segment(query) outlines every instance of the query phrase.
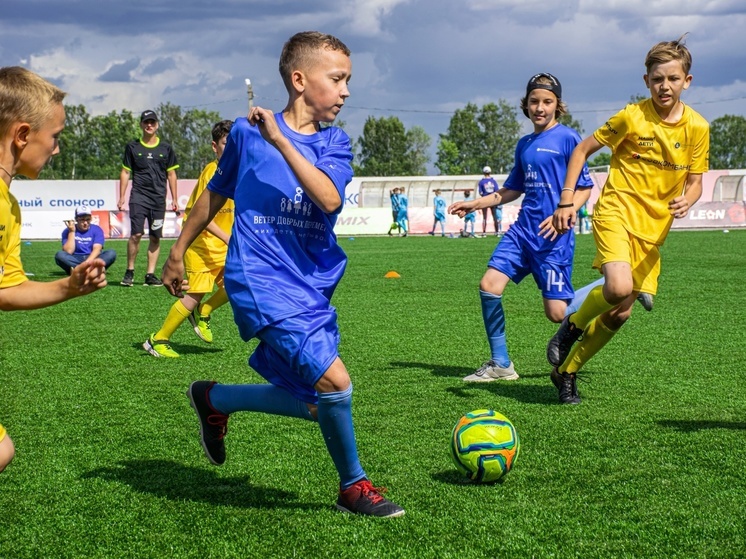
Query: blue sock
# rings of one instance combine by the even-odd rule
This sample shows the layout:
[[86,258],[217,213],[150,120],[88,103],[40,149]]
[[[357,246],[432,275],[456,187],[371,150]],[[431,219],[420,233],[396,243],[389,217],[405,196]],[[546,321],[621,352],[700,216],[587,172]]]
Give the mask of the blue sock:
[[314,421],[305,402],[297,399],[284,389],[270,384],[259,384],[231,385],[215,384],[209,392],[210,402],[214,408],[223,413],[228,414],[238,411],[251,411],[299,418]]
[[505,331],[505,320],[501,297],[484,291],[480,290],[480,295],[483,318],[491,353],[491,358],[501,367],[509,367],[510,360],[507,350]]
[[601,278],[575,291],[575,295],[571,302],[568,305],[565,312],[565,316],[575,313],[580,307],[587,297],[591,290],[597,286],[604,284],[605,278],[602,276]]
[[351,411],[352,397],[352,384],[348,389],[340,392],[322,393],[318,394],[318,421],[325,443],[339,474],[341,488],[346,489],[354,483],[366,477],[365,473],[359,461],[358,457]]

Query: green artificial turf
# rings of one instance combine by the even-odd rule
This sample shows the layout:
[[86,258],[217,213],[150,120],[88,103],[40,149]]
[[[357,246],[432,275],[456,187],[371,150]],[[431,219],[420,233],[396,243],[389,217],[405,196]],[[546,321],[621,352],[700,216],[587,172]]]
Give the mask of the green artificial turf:
[[[504,296],[509,350],[521,380],[474,385],[460,380],[489,358],[477,289],[496,239],[404,238],[340,238],[350,263],[334,298],[342,334],[341,355],[353,378],[355,422],[361,462],[375,484],[389,487],[388,496],[406,508],[405,517],[385,520],[348,516],[333,509],[338,481],[316,423],[245,413],[231,417],[225,465],[216,469],[207,462],[198,443],[198,424],[184,393],[191,381],[208,377],[224,382],[262,382],[245,362],[254,344],[241,342],[228,305],[213,313],[214,344],[201,343],[185,323],[172,338],[180,360],[154,359],[140,345],[159,326],[173,300],[163,288],[119,287],[125,264],[125,242],[106,242],[121,258],[110,271],[110,285],[101,292],[51,308],[30,312],[0,313],[0,418],[17,446],[17,457],[0,477],[0,557],[331,557],[338,558],[637,557],[743,557],[746,553],[746,363],[743,274],[746,269],[746,231],[673,232],[662,250],[664,264],[654,310],[647,314],[638,304],[621,333],[586,366],[580,386],[581,406],[561,406],[548,376],[544,345],[557,328],[544,317],[540,295],[532,279],[508,287]],[[450,431],[463,412],[492,407],[513,420],[523,443],[516,465],[500,484],[481,486],[464,481],[448,457]],[[42,282],[59,277],[53,259],[58,243],[35,241],[22,247],[25,269]],[[578,236],[574,280],[576,287],[595,279],[592,236]],[[141,250],[135,282],[142,282],[145,250]],[[390,269],[399,272],[400,279],[383,278]]]

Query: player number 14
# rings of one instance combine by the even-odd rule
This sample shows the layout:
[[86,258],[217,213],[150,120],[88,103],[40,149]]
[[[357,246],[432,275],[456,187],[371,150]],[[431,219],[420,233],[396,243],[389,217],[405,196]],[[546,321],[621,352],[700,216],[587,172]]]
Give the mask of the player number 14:
[[564,289],[564,282],[562,276],[558,274],[553,270],[547,270],[547,276],[546,280],[547,282],[546,287],[546,291],[552,291],[552,287],[556,287],[559,292],[562,292]]

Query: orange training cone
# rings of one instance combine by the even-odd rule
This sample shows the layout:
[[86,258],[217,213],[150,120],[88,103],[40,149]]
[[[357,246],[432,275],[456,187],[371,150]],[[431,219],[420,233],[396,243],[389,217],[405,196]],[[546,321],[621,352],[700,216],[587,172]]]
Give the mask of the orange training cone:
[[392,270],[392,271],[387,272],[384,277],[387,278],[399,278],[401,277],[400,274],[395,271]]

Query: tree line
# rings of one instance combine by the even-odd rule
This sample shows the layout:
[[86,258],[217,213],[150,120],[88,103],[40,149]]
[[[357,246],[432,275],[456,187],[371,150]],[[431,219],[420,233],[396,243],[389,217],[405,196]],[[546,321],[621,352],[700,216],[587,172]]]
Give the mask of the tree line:
[[[439,135],[434,165],[442,175],[480,174],[486,164],[496,173],[507,173],[512,168],[515,146],[520,136],[521,125],[516,108],[503,99],[480,106],[470,103],[454,112],[446,132]],[[83,105],[66,106],[66,126],[60,136],[61,151],[44,170],[40,179],[83,180],[114,179],[119,177],[125,144],[140,136],[138,116],[126,110],[91,117]],[[355,174],[361,176],[426,176],[432,140],[422,127],[416,126],[407,129],[397,116],[375,118],[371,116],[366,119],[361,136],[353,141]],[[183,110],[180,106],[166,103],[155,108],[160,120],[159,136],[173,145],[179,161],[178,177],[196,180],[204,166],[214,157],[210,144],[212,125],[222,119],[217,112],[197,109]],[[746,118],[738,115],[726,115],[711,121],[710,169],[733,169],[746,168]],[[567,113],[559,121],[584,134],[582,124]],[[588,163],[590,167],[609,165],[610,156],[606,153],[600,153]],[[344,128],[346,123],[339,121],[334,124]]]

